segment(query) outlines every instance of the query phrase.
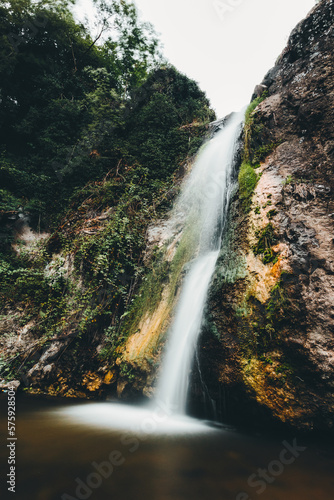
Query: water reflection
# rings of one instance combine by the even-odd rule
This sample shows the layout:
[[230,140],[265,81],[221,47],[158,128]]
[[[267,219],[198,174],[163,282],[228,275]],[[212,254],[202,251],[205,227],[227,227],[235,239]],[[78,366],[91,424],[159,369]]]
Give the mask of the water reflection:
[[[101,500],[239,500],[243,499],[276,500],[332,500],[334,491],[333,476],[334,457],[330,443],[307,440],[297,437],[298,444],[307,447],[293,463],[285,466],[283,472],[258,495],[259,488],[247,484],[248,478],[260,469],[267,470],[269,465],[280,457],[283,439],[292,445],[294,436],[268,437],[206,427],[195,421],[191,432],[184,433],[181,428],[173,434],[169,425],[164,432],[138,432],[138,425],[129,430],[127,426],[132,417],[123,418],[124,424],[120,425],[121,410],[118,405],[114,405],[115,415],[111,410],[112,404],[100,403],[74,405],[70,402],[63,403],[61,408],[54,402],[18,398],[17,445],[17,493],[11,496],[17,500],[45,500],[83,498]],[[6,450],[3,445],[1,449],[2,479],[7,473]],[[1,432],[5,430],[5,415],[1,414]],[[140,422],[141,414],[134,410],[135,421]],[[89,414],[88,420],[82,417]]]

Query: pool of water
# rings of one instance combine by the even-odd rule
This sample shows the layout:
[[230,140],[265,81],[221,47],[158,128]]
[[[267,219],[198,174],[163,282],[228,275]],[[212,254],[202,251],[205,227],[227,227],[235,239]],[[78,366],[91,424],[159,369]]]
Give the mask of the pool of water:
[[[262,434],[225,427],[217,428],[192,419],[175,419],[165,414],[161,408],[153,412],[150,408],[125,407],[114,403],[78,403],[30,398],[17,396],[16,494],[6,493],[7,487],[1,486],[6,495],[0,497],[27,500],[79,499],[114,500],[330,500],[334,499],[334,453],[332,444],[329,440],[304,437],[287,433],[283,435]],[[1,398],[1,478],[5,478],[9,468],[7,461],[9,450],[6,446],[6,397]]]

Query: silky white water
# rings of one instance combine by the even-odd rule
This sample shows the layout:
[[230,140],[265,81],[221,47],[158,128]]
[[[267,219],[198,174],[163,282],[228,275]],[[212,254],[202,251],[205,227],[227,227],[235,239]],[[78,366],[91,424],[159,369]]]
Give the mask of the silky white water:
[[168,334],[169,338],[164,362],[162,368],[161,377],[157,388],[156,399],[174,414],[185,414],[189,381],[189,375],[201,326],[204,309],[211,280],[219,254],[223,227],[225,222],[232,189],[232,174],[237,142],[244,116],[243,112],[231,116],[227,124],[202,150],[184,186],[180,197],[174,210],[176,219],[181,216],[185,227],[184,232],[189,225],[195,234],[195,246],[194,237],[190,240],[194,246],[194,258],[184,282],[172,325]]
[[123,404],[107,403],[98,403],[65,407],[52,413],[61,414],[63,423],[92,426],[100,429],[107,428],[114,431],[125,430],[139,435],[202,433],[212,432],[213,428],[185,415],[190,372],[201,324],[208,291],[220,250],[221,237],[224,226],[233,185],[232,174],[237,141],[244,116],[243,112],[231,117],[223,129],[214,136],[203,148],[182,187],[181,194],[174,207],[170,222],[176,225],[182,224],[184,235],[188,234],[192,252],[192,260],[183,284],[173,323],[168,333],[167,347],[155,398],[147,407],[136,407]]

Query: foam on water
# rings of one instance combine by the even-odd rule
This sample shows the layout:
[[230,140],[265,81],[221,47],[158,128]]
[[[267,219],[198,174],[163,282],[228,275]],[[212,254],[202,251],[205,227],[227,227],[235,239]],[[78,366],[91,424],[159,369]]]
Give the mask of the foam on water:
[[99,402],[60,408],[51,412],[51,416],[56,417],[61,417],[62,425],[83,425],[91,428],[102,429],[113,431],[125,431],[139,436],[148,435],[177,435],[205,433],[212,432],[212,428],[198,420],[185,416],[178,416],[172,415],[162,406],[135,406],[123,404],[103,402]]

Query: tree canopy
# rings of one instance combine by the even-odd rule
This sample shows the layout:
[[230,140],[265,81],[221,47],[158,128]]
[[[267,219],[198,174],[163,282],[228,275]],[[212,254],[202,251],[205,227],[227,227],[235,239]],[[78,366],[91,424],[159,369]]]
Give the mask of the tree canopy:
[[75,20],[71,10],[71,2],[66,0],[33,1],[29,0],[9,0],[0,3],[0,167],[1,181],[0,210],[13,209],[22,206],[49,224],[52,218],[63,210],[75,190],[117,168],[120,162],[136,164],[146,168],[152,178],[165,178],[177,168],[179,160],[189,152],[189,132],[182,127],[196,120],[203,122],[214,118],[204,94],[196,84],[163,61],[158,40],[151,25],[140,21],[134,3],[123,0],[94,0],[96,15],[94,34],[90,33],[90,28]]

